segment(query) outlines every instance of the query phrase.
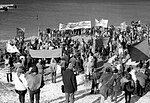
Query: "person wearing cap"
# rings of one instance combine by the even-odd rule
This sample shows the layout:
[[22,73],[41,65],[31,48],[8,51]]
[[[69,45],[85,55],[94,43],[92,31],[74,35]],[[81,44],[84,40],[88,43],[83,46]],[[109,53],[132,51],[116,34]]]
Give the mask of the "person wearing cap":
[[25,103],[25,95],[27,91],[27,86],[28,88],[26,79],[25,76],[24,72],[25,74],[24,67],[22,66],[18,68],[14,76],[14,80],[15,88],[16,93],[19,95],[19,99],[20,103]]
[[74,94],[76,90],[77,92],[77,84],[76,77],[73,71],[73,66],[70,62],[69,65],[67,69],[63,72],[63,79],[64,89],[65,93],[66,101],[65,103],[74,103]]
[[30,71],[26,72],[25,76],[28,84],[28,88],[30,97],[30,103],[34,103],[34,97],[35,95],[36,103],[39,103],[40,97],[40,90],[44,85],[44,81],[42,75],[43,74],[38,73],[38,68],[36,66],[32,66],[29,70]]

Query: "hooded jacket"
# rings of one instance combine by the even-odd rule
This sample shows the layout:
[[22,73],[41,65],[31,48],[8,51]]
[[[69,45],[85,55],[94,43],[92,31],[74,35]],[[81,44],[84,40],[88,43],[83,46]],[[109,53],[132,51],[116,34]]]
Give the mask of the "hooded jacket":
[[28,88],[32,91],[37,90],[43,87],[44,85],[44,81],[42,75],[42,74],[37,73],[33,73],[29,71],[28,71],[25,76],[28,84]]

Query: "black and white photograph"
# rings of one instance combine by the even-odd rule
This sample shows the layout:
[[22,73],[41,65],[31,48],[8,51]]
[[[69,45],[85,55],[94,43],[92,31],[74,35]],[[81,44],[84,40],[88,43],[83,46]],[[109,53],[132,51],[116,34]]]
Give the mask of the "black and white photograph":
[[0,0],[0,103],[150,103],[150,0]]

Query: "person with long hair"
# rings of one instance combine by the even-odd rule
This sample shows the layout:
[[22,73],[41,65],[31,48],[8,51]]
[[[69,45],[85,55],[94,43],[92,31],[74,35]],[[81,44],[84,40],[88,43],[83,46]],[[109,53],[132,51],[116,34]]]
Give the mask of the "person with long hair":
[[14,80],[15,88],[16,93],[19,95],[19,99],[20,103],[25,103],[25,95],[27,91],[27,86],[28,88],[27,83],[24,73],[25,73],[24,68],[22,65],[20,68],[19,66],[19,68],[16,72],[14,76]]

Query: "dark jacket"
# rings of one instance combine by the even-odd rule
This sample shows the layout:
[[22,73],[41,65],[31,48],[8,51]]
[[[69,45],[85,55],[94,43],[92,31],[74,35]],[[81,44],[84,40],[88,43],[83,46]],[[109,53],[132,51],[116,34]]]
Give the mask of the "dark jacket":
[[102,85],[100,89],[100,94],[104,96],[105,98],[105,99],[110,95],[111,95],[113,88],[114,79],[115,79],[112,73],[103,73],[100,79],[99,80],[100,83],[102,83]]
[[77,91],[77,84],[76,77],[73,71],[69,69],[68,69],[64,71],[63,76],[64,89],[65,93],[75,93],[73,92]]

